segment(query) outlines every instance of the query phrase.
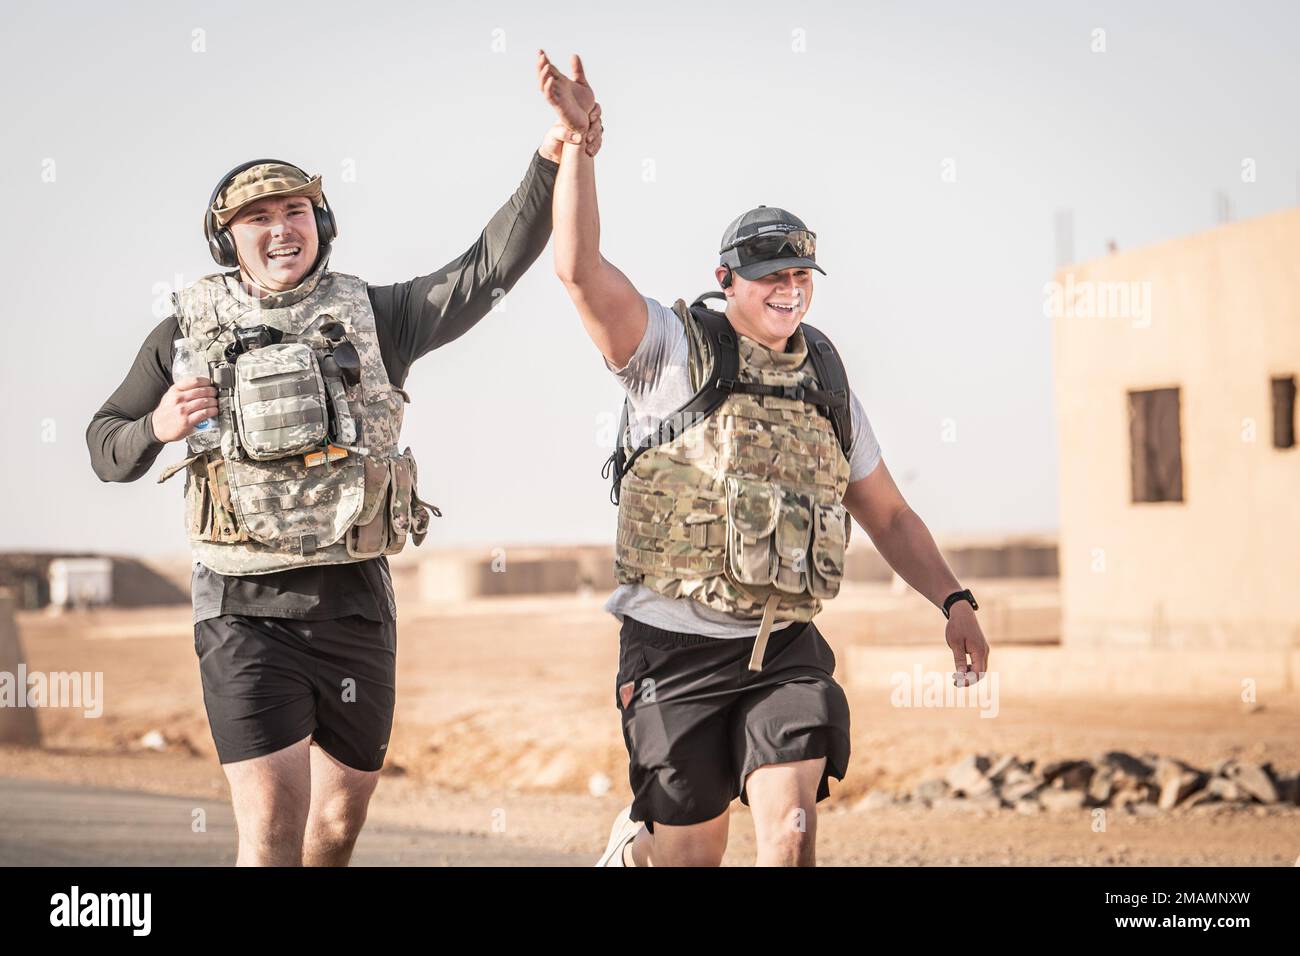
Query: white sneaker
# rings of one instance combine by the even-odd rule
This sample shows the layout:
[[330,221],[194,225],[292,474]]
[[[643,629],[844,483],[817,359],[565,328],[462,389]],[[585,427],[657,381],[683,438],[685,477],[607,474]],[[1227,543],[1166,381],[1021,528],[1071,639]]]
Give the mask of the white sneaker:
[[607,846],[595,867],[625,867],[623,860],[624,847],[631,843],[644,827],[643,823],[630,821],[631,808],[630,804],[617,815],[613,824]]

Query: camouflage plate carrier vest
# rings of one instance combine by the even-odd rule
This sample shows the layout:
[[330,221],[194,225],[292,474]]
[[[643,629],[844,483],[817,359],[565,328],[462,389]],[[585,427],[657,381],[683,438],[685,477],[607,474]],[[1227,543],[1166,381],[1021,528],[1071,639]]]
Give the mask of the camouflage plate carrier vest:
[[689,309],[681,299],[672,307],[688,332],[693,398],[634,448],[629,443],[626,402],[618,447],[611,459],[615,500],[619,506],[615,569],[619,583],[642,584],[670,598],[686,597],[742,619],[762,619],[751,668],[759,669],[768,631],[775,620],[809,621],[840,588],[850,527],[842,500],[848,483],[851,430],[846,375],[832,344],[814,328],[803,324],[792,336],[787,353],[776,353],[735,332],[722,314],[701,307],[704,296]]
[[[430,513],[440,513],[417,497],[417,467],[409,449],[396,451],[407,394],[390,383],[381,355],[366,284],[357,277],[327,271],[323,262],[296,289],[258,299],[246,294],[235,272],[207,276],[173,296],[181,334],[205,354],[218,391],[221,444],[168,468],[159,481],[186,467],[186,522],[194,559],[221,574],[256,574],[303,566],[347,563],[400,552],[409,533],[418,546],[427,531]],[[331,321],[341,324],[360,361],[359,383],[350,385],[327,360],[332,346],[319,329]],[[237,328],[261,325],[280,331],[282,342],[246,351],[229,364],[224,356]]]

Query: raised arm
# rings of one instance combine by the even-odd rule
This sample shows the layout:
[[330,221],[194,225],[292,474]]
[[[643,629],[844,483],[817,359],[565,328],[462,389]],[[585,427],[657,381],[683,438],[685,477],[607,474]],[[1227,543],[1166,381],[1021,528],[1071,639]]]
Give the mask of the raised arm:
[[515,193],[497,211],[468,250],[436,271],[406,282],[368,288],[375,312],[381,349],[391,381],[402,386],[413,363],[423,355],[462,336],[493,309],[500,297],[509,291],[540,254],[550,236],[553,186],[563,143],[571,139],[593,156],[601,147],[600,107],[596,105],[588,115],[581,134],[557,123],[548,132]]
[[376,316],[381,348],[397,365],[388,369],[392,381],[402,385],[411,365],[423,355],[462,336],[493,309],[500,296],[508,292],[540,254],[550,234],[552,188],[556,166],[535,152],[519,188],[495,213],[468,250],[432,273],[404,282],[369,288]]
[[[581,146],[566,142],[556,180],[553,205],[555,266],[592,340],[607,361],[617,369],[627,365],[644,335],[648,317],[645,301],[626,276],[600,254],[600,228],[593,159]],[[578,56],[572,57],[573,78],[566,77],[550,63],[544,52],[539,51],[538,70],[542,91],[567,126],[579,129],[595,101]]]

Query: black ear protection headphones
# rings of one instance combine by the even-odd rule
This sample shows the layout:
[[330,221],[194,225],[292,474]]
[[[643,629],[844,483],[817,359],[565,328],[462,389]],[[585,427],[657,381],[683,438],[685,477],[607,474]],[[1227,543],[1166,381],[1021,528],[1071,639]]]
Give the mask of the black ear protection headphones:
[[[223,176],[211,194],[204,218],[204,232],[212,257],[219,265],[229,268],[238,268],[239,264],[234,239],[229,229],[219,225],[213,207],[219,194],[234,176],[252,167],[267,163],[275,163],[296,169],[308,179],[312,179],[298,166],[280,160],[263,158],[246,162],[232,169]],[[322,190],[319,204],[312,202],[320,249],[322,254],[338,235],[336,220]]]
[[731,266],[722,266],[726,270],[725,274],[720,281],[721,288],[726,289],[731,287],[733,280]]

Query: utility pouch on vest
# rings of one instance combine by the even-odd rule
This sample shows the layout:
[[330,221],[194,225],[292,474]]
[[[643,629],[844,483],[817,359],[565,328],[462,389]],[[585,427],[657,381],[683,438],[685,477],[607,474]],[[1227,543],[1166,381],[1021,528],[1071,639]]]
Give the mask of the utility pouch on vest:
[[337,444],[351,446],[357,443],[357,428],[345,396],[345,385],[340,378],[325,378],[331,409],[331,441]]
[[413,478],[413,461],[409,455],[409,448],[408,453],[402,457],[390,459],[391,473],[389,488],[388,514],[389,520],[389,545],[384,551],[388,554],[397,554],[405,546],[406,538],[411,529]]
[[232,498],[224,460],[212,455],[207,461],[204,470],[208,494],[212,508],[212,523],[210,539],[223,542],[235,542],[248,540],[248,535],[239,527]]
[[847,511],[841,503],[816,504],[813,509],[813,535],[809,573],[809,590],[812,595],[819,598],[832,598],[839,592],[844,572],[845,551],[848,539]]
[[768,586],[790,594],[808,594],[819,599],[837,595],[843,576],[847,539],[846,510],[842,504],[816,503],[806,494],[768,482],[727,475],[727,573],[736,583],[749,586]]
[[383,554],[388,544],[388,493],[391,477],[391,469],[387,459],[365,457],[362,461],[365,474],[365,490],[362,508],[356,522],[346,535],[346,550],[350,556],[360,559],[370,559]]
[[776,588],[789,593],[800,594],[808,590],[808,556],[812,533],[811,510],[810,501],[807,495],[783,488],[780,502],[778,520],[775,535],[775,544],[779,565],[774,583]]
[[403,549],[409,535],[417,546],[421,544],[427,532],[431,514],[441,514],[437,508],[422,501],[417,493],[417,471],[414,458],[409,447],[399,456],[385,459],[369,457],[363,459],[365,471],[365,495],[361,513],[346,538],[347,553],[354,558],[366,559],[385,554],[397,554]]
[[318,550],[339,542],[357,518],[365,498],[365,474],[360,455],[309,469],[300,457],[270,462],[249,459],[225,462],[231,496],[241,526],[253,540],[275,549],[310,556]]
[[422,500],[418,493],[418,470],[414,457],[409,446],[403,451],[403,458],[409,462],[411,477],[411,521],[410,534],[415,545],[419,546],[427,535],[431,517],[441,517],[442,513],[438,507]]
[[234,400],[240,441],[248,457],[256,461],[270,461],[302,454],[322,444],[328,436],[327,393],[314,350],[302,343],[282,343],[261,347],[240,356],[235,364]]
[[728,476],[726,480],[728,536],[728,567],[733,578],[740,584],[753,585],[768,585],[773,583],[777,572],[778,559],[773,540],[778,518],[778,489],[772,483]]
[[249,537],[238,524],[226,472],[225,460],[214,454],[199,454],[192,456],[166,470],[158,481],[163,481],[183,468],[186,470],[186,511],[187,525],[190,536],[200,540],[233,543],[247,541]]
[[210,540],[213,520],[213,507],[209,483],[204,475],[193,466],[201,460],[202,456],[190,465],[186,477],[186,512],[189,536]]

